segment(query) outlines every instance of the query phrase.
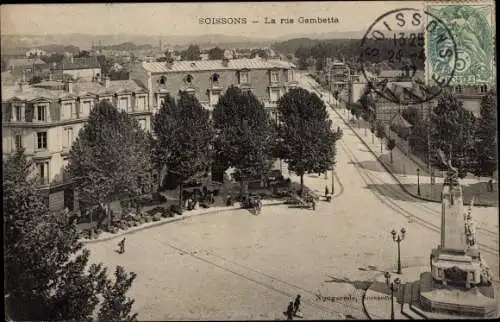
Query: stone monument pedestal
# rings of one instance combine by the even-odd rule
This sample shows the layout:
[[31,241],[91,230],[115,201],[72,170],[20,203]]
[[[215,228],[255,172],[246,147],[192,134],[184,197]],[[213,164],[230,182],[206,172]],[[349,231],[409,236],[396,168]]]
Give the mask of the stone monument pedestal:
[[442,201],[441,242],[439,246],[432,250],[430,258],[431,272],[422,273],[420,277],[417,303],[415,303],[422,312],[428,312],[429,316],[436,314],[443,314],[448,316],[486,317],[497,317],[497,302],[495,298],[494,289],[490,282],[490,278],[487,266],[481,256],[475,240],[469,237],[474,235],[471,231],[471,208],[468,214],[464,211],[461,188],[456,177],[450,171],[443,185]]

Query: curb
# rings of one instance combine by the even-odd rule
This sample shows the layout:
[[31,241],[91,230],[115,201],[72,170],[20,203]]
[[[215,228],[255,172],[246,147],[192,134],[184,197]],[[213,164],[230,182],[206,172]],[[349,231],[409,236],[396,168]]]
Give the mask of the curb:
[[[199,216],[211,214],[226,212],[243,209],[239,207],[233,207],[229,208],[212,210],[196,214],[190,215],[178,215],[170,220],[160,221],[147,226],[138,227],[133,230],[121,230],[121,232],[104,238],[91,240],[78,240],[85,245],[87,244],[91,244],[108,241],[125,235],[131,234],[142,231],[147,229],[156,227],[170,223],[175,222],[189,218]],[[270,206],[276,206],[284,204],[284,202],[271,202],[273,203],[264,204],[263,207]]]
[[[380,158],[366,142],[362,138],[352,126],[349,122],[348,122],[341,116],[339,112],[334,109],[329,103],[329,106],[337,115],[351,130],[356,136],[368,149],[375,157],[376,159],[383,167],[395,180],[403,191],[409,195],[415,198],[426,201],[436,203],[441,203],[440,200],[431,199],[420,196],[409,191],[405,186],[387,165]],[[479,202],[475,202],[473,206],[486,207],[496,207],[491,204],[487,204]],[[466,205],[470,205],[470,202],[464,201],[463,204]]]

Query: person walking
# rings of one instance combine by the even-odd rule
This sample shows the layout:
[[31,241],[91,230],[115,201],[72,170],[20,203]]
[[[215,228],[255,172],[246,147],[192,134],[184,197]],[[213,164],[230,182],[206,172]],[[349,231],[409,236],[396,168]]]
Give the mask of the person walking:
[[316,205],[315,201],[313,198],[311,202],[312,204],[312,210],[315,211]]
[[293,320],[294,308],[293,302],[291,301],[290,301],[286,312],[287,320]]
[[294,308],[293,306],[293,311],[294,315],[298,315],[296,314],[300,311],[300,307],[301,301],[300,303],[301,296],[302,295],[298,294],[293,304]]
[[125,242],[126,238],[124,238],[119,242],[118,247],[119,245],[119,253],[122,254],[125,252]]
[[329,191],[328,186],[325,186],[325,197],[329,195]]

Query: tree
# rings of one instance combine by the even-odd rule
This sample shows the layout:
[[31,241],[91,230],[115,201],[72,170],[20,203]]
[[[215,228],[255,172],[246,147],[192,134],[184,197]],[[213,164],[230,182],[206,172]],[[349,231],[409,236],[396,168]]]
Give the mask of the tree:
[[220,98],[212,113],[216,136],[214,146],[216,163],[222,168],[226,169],[230,167],[236,168],[236,173],[239,178],[242,195],[248,195],[248,180],[253,177],[258,176],[262,178],[269,169],[269,157],[272,153],[273,141],[272,126],[268,114],[263,105],[250,91],[244,92],[237,87],[231,86]]
[[483,97],[480,104],[480,118],[477,123],[475,137],[476,164],[475,171],[477,175],[485,175],[492,176],[494,171],[497,169],[498,158],[497,151],[497,95],[495,91],[491,91],[484,96]]
[[260,57],[261,58],[268,58],[268,52],[267,54],[266,50],[260,48],[258,49],[253,49],[250,54],[250,58]]
[[137,321],[137,313],[131,314],[133,303],[134,305],[135,300],[126,297],[126,293],[130,288],[137,275],[132,271],[129,275],[122,266],[117,266],[115,272],[115,279],[114,283],[110,280],[106,280],[103,289],[103,302],[100,309],[98,317],[99,321]]
[[106,100],[98,104],[90,113],[87,123],[81,130],[70,151],[70,161],[68,165],[68,172],[73,181],[74,185],[79,192],[80,199],[87,210],[97,207],[105,211],[108,225],[111,218],[109,206],[112,201],[137,198],[151,187],[151,170],[150,153],[145,134],[136,119],[130,116],[124,111],[120,112]]
[[[464,177],[469,169],[470,159],[474,146],[474,140],[475,118],[472,113],[464,109],[461,102],[452,94],[447,91],[441,94],[430,118],[430,134],[432,151],[442,150],[446,156],[451,157],[452,165],[458,169],[460,177]],[[431,162],[443,169],[442,162],[438,159],[436,154],[431,156]]]
[[[83,244],[78,241],[79,237],[75,224],[66,213],[50,213],[33,187],[33,182],[30,176],[31,162],[27,161],[23,151],[19,150],[4,163],[3,198],[4,232],[4,290],[7,296],[6,306],[9,317],[15,320],[71,320],[86,321],[91,320],[106,287],[107,282],[106,269],[102,264],[89,264],[90,251],[83,249]],[[122,298],[116,298],[117,306],[113,308],[101,307],[101,312],[116,312],[123,316],[128,315],[133,307],[126,308],[119,304],[132,302],[125,296],[133,280],[121,287]],[[123,285],[122,276],[127,276],[126,272],[117,279],[117,284]]]
[[201,58],[201,53],[200,49],[198,45],[193,45],[191,44],[185,51],[181,52],[182,61],[183,60],[200,60]]
[[396,147],[396,143],[395,139],[389,138],[388,137],[386,144],[387,149],[390,151],[390,155],[391,165],[393,162],[393,153],[392,153],[394,148]]
[[166,167],[167,171],[177,176],[179,181],[179,206],[182,211],[182,197],[183,185],[193,177],[207,172],[211,162],[210,155],[210,145],[213,138],[213,133],[210,121],[209,111],[203,108],[197,99],[192,95],[182,91],[177,102],[169,95],[153,120],[153,128],[157,138],[152,141],[152,161],[156,169],[160,171]]
[[208,55],[210,60],[220,60],[224,58],[224,49],[222,49],[218,47],[215,47],[208,50]]
[[380,144],[381,150],[380,148],[381,154],[383,151],[383,140],[385,136],[385,128],[383,124],[380,120],[377,120],[375,124],[375,136],[380,139]]
[[83,50],[79,52],[75,57],[75,58],[79,58],[88,57],[90,56],[90,52],[85,50]]
[[311,93],[304,89],[299,88],[291,90],[282,97],[278,102],[279,119],[281,124],[280,133],[282,143],[281,152],[281,156],[288,164],[289,169],[295,172],[301,179],[301,195],[303,191],[303,177],[305,173],[322,173],[333,167],[335,163],[335,141],[340,138],[341,133],[333,132],[331,128],[331,123],[324,102],[315,94]]

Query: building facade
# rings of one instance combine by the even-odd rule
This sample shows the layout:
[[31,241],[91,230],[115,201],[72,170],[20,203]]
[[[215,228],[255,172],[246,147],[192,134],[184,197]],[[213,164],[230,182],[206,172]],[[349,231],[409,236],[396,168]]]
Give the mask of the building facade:
[[137,64],[132,68],[131,77],[147,89],[149,94],[149,104],[153,111],[157,111],[168,94],[175,96],[181,91],[187,91],[196,97],[204,107],[210,110],[217,104],[219,98],[227,88],[233,85],[239,86],[242,90],[249,90],[273,113],[275,113],[276,103],[280,97],[286,93],[290,88],[296,87],[298,82],[294,78],[294,65],[285,61],[268,59],[254,58],[256,59],[233,59],[194,61],[155,62]]
[[3,158],[7,157],[18,148],[24,148],[27,157],[34,162],[36,170],[41,182],[40,190],[45,197],[50,209],[57,210],[65,208],[73,209],[75,204],[70,179],[64,176],[64,169],[68,163],[68,154],[73,142],[84,125],[92,108],[100,101],[108,100],[119,109],[124,110],[138,119],[140,125],[149,132],[151,113],[149,103],[148,91],[132,80],[124,81],[112,81],[108,79],[101,82],[65,82],[47,81],[30,86],[22,82],[15,86],[2,86],[2,124]]

